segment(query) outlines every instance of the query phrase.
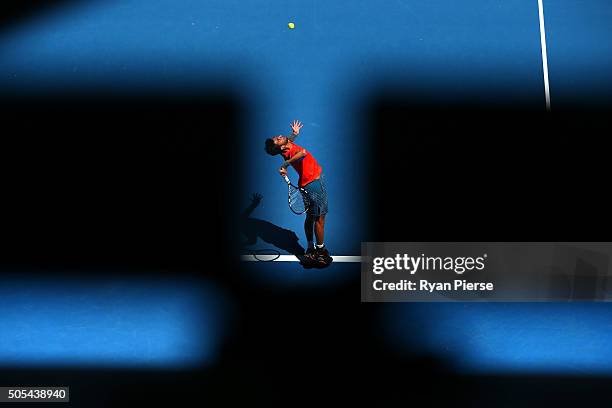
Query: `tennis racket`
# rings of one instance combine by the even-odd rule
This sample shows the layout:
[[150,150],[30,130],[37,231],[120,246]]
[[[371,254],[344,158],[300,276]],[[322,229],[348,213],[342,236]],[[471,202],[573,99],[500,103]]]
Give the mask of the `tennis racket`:
[[285,174],[284,178],[288,186],[288,201],[290,210],[296,214],[300,215],[304,213],[308,210],[308,206],[306,197],[307,193],[303,188],[300,188],[292,184],[289,179]]

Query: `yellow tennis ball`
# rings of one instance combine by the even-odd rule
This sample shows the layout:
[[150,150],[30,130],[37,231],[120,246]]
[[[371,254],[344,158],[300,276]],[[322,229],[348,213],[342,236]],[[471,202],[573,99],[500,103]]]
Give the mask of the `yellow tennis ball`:
[[295,28],[295,24],[291,22],[289,23],[288,24],[289,29],[293,29]]

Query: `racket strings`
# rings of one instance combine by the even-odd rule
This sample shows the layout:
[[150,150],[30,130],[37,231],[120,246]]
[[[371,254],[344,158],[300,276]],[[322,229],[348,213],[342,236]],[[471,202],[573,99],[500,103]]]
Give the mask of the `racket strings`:
[[296,188],[292,186],[290,190],[290,206],[293,211],[298,214],[302,214],[312,207],[320,206],[323,201],[324,203],[324,195],[314,191],[305,191],[305,190]]
[[292,186],[289,191],[289,204],[292,210],[297,213],[302,213],[306,211],[308,207],[307,208],[307,203],[304,196],[304,193],[298,189]]

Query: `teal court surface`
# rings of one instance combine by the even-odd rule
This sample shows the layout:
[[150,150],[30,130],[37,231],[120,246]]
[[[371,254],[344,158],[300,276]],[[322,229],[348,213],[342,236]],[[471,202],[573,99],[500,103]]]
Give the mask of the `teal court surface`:
[[[297,143],[308,149],[322,165],[328,184],[330,213],[327,218],[325,242],[334,256],[359,256],[360,242],[368,240],[368,226],[376,220],[368,211],[368,149],[375,136],[367,133],[368,100],[374,95],[390,91],[401,94],[417,94],[434,103],[471,101],[483,104],[526,105],[555,110],[569,104],[595,104],[607,101],[612,83],[609,77],[612,56],[608,22],[612,7],[604,0],[510,1],[506,0],[426,1],[393,0],[382,4],[370,1],[343,2],[305,1],[150,1],[130,0],[114,3],[95,1],[68,2],[47,8],[23,22],[6,27],[1,36],[0,90],[8,94],[59,94],[77,89],[111,89],[117,92],[156,90],[170,95],[192,92],[205,94],[222,86],[242,101],[245,111],[239,127],[240,149],[228,158],[228,166],[240,166],[244,190],[238,195],[239,207],[249,208],[252,193],[262,194],[262,202],[250,212],[244,244],[240,252],[247,255],[259,250],[279,250],[282,255],[289,255],[287,238],[297,238],[296,247],[306,246],[301,219],[286,208],[285,185],[276,172],[280,161],[263,153],[264,138],[288,132],[290,120],[299,119],[305,124]],[[289,261],[274,267],[293,268]]]
[[[92,0],[61,3],[5,28],[0,34],[0,93],[7,95],[58,95],[75,90],[104,89],[117,93],[154,91],[170,97],[184,93],[206,94],[224,88],[241,101],[244,111],[238,126],[238,151],[223,152],[227,165],[240,168],[241,190],[236,193],[242,264],[252,282],[281,287],[331,287],[358,279],[360,243],[370,239],[369,230],[377,215],[369,213],[369,150],[377,135],[368,134],[369,98],[382,93],[417,94],[434,103],[461,103],[467,100],[485,105],[534,106],[544,114],[570,105],[595,106],[609,102],[612,91],[612,3],[606,0],[487,0],[369,1],[277,0],[264,2],[249,0],[141,0],[107,1]],[[478,330],[492,357],[484,368],[491,369],[491,362],[519,371],[556,358],[556,369],[588,370],[592,362],[602,372],[609,372],[610,355],[601,341],[591,345],[607,362],[580,359],[580,339],[600,329],[611,311],[603,305],[579,308],[571,313],[571,330],[561,337],[564,310],[551,306],[539,308],[534,321],[531,306],[499,306],[464,325],[446,306],[423,305],[420,315],[444,315],[423,339],[451,347],[451,351],[472,353],[474,349],[453,349],[442,333],[450,330],[460,339],[465,330]],[[337,262],[325,269],[303,269],[291,253],[306,247],[301,218],[287,209],[286,185],[278,173],[280,159],[264,154],[264,138],[288,133],[291,120],[300,119],[305,125],[296,142],[313,154],[322,166],[328,184],[329,204],[325,242]],[[99,353],[95,346],[115,344],[112,321],[100,323],[101,338],[83,340],[78,362],[105,365],[130,357],[124,365],[146,362],[181,367],[187,362],[205,360],[216,348],[206,353],[190,342],[195,354],[173,353],[175,337],[166,338],[167,348],[140,348],[138,335],[129,344]],[[177,284],[174,297],[159,313],[168,319],[147,328],[152,336],[173,332],[180,339],[191,333],[193,320],[179,321],[172,316],[187,316],[201,304],[182,303],[181,291],[190,289]],[[76,327],[99,313],[98,299],[113,303],[119,320],[122,304],[133,304],[110,289],[93,294],[86,284],[80,298],[69,298],[60,308],[70,308],[91,301],[81,314],[70,315],[65,327]],[[141,303],[132,309],[132,327],[139,327],[139,315],[158,302],[159,286],[143,293],[138,284],[129,283],[129,290],[141,295]],[[409,336],[405,325],[396,326],[413,313],[398,306],[389,311],[391,329],[399,341]],[[10,356],[36,362],[41,342]],[[512,344],[507,336],[519,326],[538,334]],[[278,252],[279,258],[271,262],[255,260],[256,251]],[[41,319],[54,298],[39,292]],[[215,167],[202,174],[203,185],[207,177],[222,177],[224,169]],[[12,303],[15,313],[27,306],[27,292]],[[5,341],[22,337],[28,327],[8,331]],[[468,317],[488,305],[469,305],[460,310]],[[252,194],[261,194],[261,201],[253,205]],[[63,352],[73,342],[56,346]],[[202,138],[216,137],[203,129]],[[397,118],[399,138],[403,123]]]

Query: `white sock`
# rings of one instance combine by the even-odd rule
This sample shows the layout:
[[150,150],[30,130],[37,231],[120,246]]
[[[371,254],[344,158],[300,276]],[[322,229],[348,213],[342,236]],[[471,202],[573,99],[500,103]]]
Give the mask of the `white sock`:
[[325,244],[324,246],[324,243],[320,245],[318,244],[316,244],[316,248],[319,249],[324,248]]

